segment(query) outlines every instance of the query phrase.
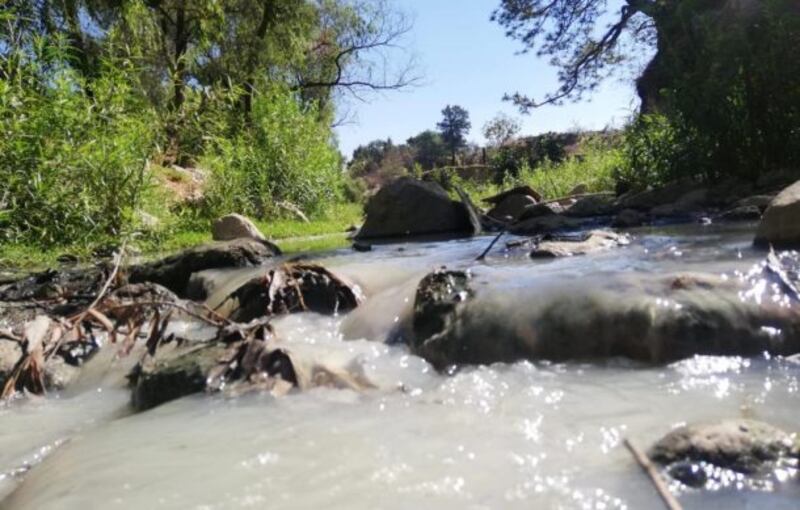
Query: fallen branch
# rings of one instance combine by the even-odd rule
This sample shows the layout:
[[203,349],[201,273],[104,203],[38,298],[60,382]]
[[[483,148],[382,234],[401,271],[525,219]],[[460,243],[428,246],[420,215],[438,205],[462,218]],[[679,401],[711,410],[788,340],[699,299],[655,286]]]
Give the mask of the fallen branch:
[[476,261],[481,261],[485,259],[485,258],[502,236],[506,233],[505,226],[495,237],[484,251],[480,256],[476,258]]
[[658,471],[646,455],[630,440],[626,438],[623,443],[631,453],[639,465],[649,477],[667,508],[670,510],[683,510],[680,504],[667,487]]

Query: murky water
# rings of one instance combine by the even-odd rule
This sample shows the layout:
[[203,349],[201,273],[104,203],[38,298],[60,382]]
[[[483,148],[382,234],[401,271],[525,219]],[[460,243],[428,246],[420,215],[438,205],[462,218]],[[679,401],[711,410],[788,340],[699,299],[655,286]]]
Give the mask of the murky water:
[[[800,365],[782,359],[698,357],[660,368],[644,367],[622,360],[591,364],[520,363],[463,369],[451,376],[441,375],[401,346],[383,344],[390,329],[407,315],[418,279],[441,264],[492,272],[511,294],[521,287],[592,277],[594,283],[609,275],[657,274],[681,271],[709,271],[729,274],[746,270],[764,255],[749,250],[751,231],[748,227],[727,228],[687,226],[668,230],[636,232],[631,246],[591,257],[534,263],[519,253],[504,253],[501,242],[482,267],[474,261],[489,239],[380,247],[368,254],[338,253],[319,261],[359,283],[369,298],[362,308],[345,317],[326,318],[305,314],[279,319],[275,324],[278,334],[295,349],[359,368],[380,387],[365,394],[323,388],[278,399],[261,394],[235,398],[198,396],[181,399],[140,414],[130,414],[123,367],[109,368],[110,358],[94,358],[77,385],[64,394],[33,401],[18,401],[0,410],[0,497],[7,495],[0,507],[15,509],[110,508],[174,508],[179,509],[272,508],[444,508],[471,509],[508,508],[620,509],[659,508],[662,503],[621,442],[627,436],[644,449],[675,426],[688,422],[750,416],[790,430],[800,429]],[[792,481],[760,491],[740,490],[734,485],[712,492],[682,490],[680,498],[685,508],[798,508],[800,484]],[[248,279],[249,272],[220,276],[217,295],[225,295],[232,280]]]

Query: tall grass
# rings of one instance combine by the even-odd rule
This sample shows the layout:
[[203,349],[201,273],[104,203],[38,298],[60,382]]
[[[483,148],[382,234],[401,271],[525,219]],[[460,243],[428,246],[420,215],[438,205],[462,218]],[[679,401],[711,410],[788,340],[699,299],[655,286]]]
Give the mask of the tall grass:
[[565,196],[579,184],[585,185],[588,192],[614,191],[617,176],[625,164],[625,156],[617,141],[591,137],[582,141],[578,153],[565,157],[560,163],[547,160],[532,169],[526,162],[522,162],[516,177],[508,177],[501,183],[478,183],[460,179],[456,176],[449,177],[451,183],[462,187],[474,197],[483,198],[490,196],[519,185],[530,185],[547,199],[553,199]]
[[35,39],[29,47],[5,53],[0,60],[0,210],[0,242],[23,242],[46,246],[80,243],[106,236],[117,236],[127,231],[136,222],[137,212],[146,197],[149,184],[146,161],[154,146],[153,116],[132,90],[129,61],[106,62],[90,86],[72,69],[66,65],[68,50],[61,40]]

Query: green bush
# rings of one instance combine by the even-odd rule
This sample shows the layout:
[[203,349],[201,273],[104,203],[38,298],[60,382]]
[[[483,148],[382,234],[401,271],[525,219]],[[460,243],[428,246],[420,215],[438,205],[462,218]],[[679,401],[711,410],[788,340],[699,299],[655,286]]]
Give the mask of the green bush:
[[85,242],[105,236],[117,236],[127,231],[133,224],[149,185],[146,160],[154,145],[153,115],[132,89],[132,66],[125,60],[103,62],[99,75],[89,85],[74,70],[67,66],[68,51],[62,41],[37,38],[24,49],[9,49],[0,60],[0,217],[0,240],[6,242],[27,242],[45,246]]
[[263,218],[276,212],[274,203],[286,200],[299,207],[307,214],[314,215],[341,197],[343,184],[340,157],[330,142],[330,132],[327,126],[318,121],[317,112],[313,109],[303,110],[293,94],[281,87],[267,87],[254,97],[251,123],[229,137],[213,137],[202,165],[212,171],[205,197],[205,217],[211,217],[232,212],[237,212]]

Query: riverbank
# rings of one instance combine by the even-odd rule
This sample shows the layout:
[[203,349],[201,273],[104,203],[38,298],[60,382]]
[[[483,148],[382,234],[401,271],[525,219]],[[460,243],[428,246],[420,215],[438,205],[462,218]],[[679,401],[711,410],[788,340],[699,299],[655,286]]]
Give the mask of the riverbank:
[[[311,251],[318,251],[342,248],[348,245],[347,229],[362,222],[363,218],[363,205],[355,203],[344,203],[331,206],[325,214],[306,222],[299,219],[280,218],[266,221],[253,220],[259,229],[265,236],[278,244],[283,252],[288,254]],[[0,270],[22,270],[27,271],[59,266],[65,263],[88,263],[101,257],[97,255],[110,255],[113,250],[104,249],[102,242],[94,245],[84,246],[65,246],[46,249],[33,245],[15,244],[0,244]],[[155,258],[166,253],[175,252],[207,243],[211,241],[211,228],[205,230],[193,229],[180,229],[164,235],[162,239],[133,240],[131,246],[143,258]]]

